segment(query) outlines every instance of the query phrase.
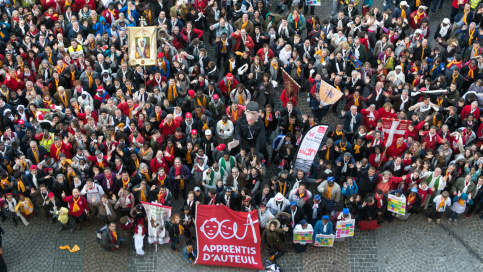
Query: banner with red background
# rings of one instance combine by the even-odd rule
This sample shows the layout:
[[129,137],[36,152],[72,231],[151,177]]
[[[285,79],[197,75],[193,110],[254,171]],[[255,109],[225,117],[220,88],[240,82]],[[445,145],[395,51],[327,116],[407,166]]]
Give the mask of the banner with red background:
[[223,205],[216,206],[210,205],[198,205],[196,211],[196,226],[198,251],[196,264],[247,268],[258,269],[263,269],[260,253],[260,235],[257,209],[251,212],[237,212],[230,209]]

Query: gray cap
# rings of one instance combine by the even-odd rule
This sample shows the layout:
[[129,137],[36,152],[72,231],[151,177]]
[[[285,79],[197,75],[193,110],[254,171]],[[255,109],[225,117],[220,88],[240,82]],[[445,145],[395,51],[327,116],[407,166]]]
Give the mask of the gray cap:
[[254,111],[258,112],[260,108],[259,109],[259,104],[257,102],[251,101],[247,104],[246,109],[246,110],[250,111]]
[[197,192],[201,191],[200,187],[199,186],[195,186],[197,187],[194,187],[194,191]]

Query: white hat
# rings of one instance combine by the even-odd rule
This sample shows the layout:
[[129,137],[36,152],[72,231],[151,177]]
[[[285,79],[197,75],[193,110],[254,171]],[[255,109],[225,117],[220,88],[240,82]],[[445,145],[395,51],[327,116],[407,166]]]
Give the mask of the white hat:
[[275,195],[275,200],[278,201],[283,201],[284,197],[280,192]]
[[443,19],[442,23],[443,21],[443,23],[448,25],[448,24],[452,23],[450,21],[450,19],[446,18],[444,19]]
[[408,6],[407,2],[405,1],[401,1],[400,4],[400,6],[404,6],[402,5],[407,6]]
[[402,66],[399,65],[394,68],[397,69],[402,70]]
[[212,131],[209,129],[208,128],[205,132],[205,135],[212,135]]

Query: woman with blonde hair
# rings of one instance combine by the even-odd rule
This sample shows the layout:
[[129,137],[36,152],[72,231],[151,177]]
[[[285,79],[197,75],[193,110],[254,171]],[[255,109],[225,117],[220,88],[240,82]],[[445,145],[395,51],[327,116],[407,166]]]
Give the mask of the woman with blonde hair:
[[179,243],[179,238],[181,235],[184,229],[180,222],[181,222],[181,217],[176,213],[174,214],[173,214],[168,225],[168,229],[169,235],[171,242],[171,248],[174,252],[178,252],[175,245]]

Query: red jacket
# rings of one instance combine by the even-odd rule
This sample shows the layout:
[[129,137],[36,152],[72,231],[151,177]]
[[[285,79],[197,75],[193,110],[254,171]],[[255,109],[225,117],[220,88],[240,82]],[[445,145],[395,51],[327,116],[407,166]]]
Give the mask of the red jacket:
[[407,129],[404,135],[405,140],[406,139],[410,136],[414,139],[417,139],[419,135],[419,131],[423,128],[426,122],[427,121],[422,121],[417,125],[415,126],[412,132]]
[[[432,138],[429,136],[429,131],[424,131],[423,134],[424,140],[423,138],[422,145],[423,145],[425,150],[432,149],[434,152],[436,149],[436,144],[441,144],[443,143],[443,139],[436,133],[435,134]],[[426,144],[426,145],[423,144],[427,143]]]
[[[462,120],[466,118],[469,113],[471,113],[471,105],[468,105],[464,106],[461,112],[460,116],[460,120]],[[476,121],[477,120],[479,119],[480,110],[477,107],[472,113]]]
[[219,82],[218,86],[220,90],[221,90],[224,97],[228,97],[230,96],[230,92],[235,89],[239,82],[234,78],[232,83],[230,87],[231,90],[228,90],[228,86],[226,82],[227,80],[228,79],[224,78]]
[[170,168],[169,167],[167,161],[163,158],[162,162],[159,162],[155,156],[151,161],[150,164],[150,169],[152,173],[157,173],[157,172],[160,168],[164,168],[165,172],[165,173],[169,173]]
[[386,111],[384,108],[384,107],[378,109],[378,111],[381,119],[382,118],[393,118],[397,119],[397,114],[395,113],[391,113],[391,111],[387,112]]
[[292,102],[294,107],[298,106],[297,105],[297,101],[294,96],[293,96],[289,98],[287,97],[287,93],[286,89],[284,89],[281,94],[280,98],[283,104],[281,105],[285,108],[287,103],[290,101]]
[[[87,124],[87,120],[88,118],[86,113],[81,113],[77,114],[77,117],[81,120],[82,120],[84,125]],[[90,116],[88,117],[93,117],[96,123],[98,122],[98,118],[96,114],[92,112]]]
[[60,153],[64,153],[68,159],[72,158],[72,156],[70,152],[70,150],[72,147],[73,146],[69,143],[65,144],[62,140],[60,148],[60,152],[58,152],[58,149],[55,144],[56,143],[52,144],[52,145],[50,149],[50,155],[55,162],[59,161],[58,153],[60,156]]
[[372,153],[369,158],[369,162],[372,166],[377,167],[379,167],[379,165],[383,166],[387,161],[387,157],[385,156],[383,156],[382,152],[381,154],[381,158],[382,162],[380,162],[380,164],[375,161],[376,155],[375,153]]
[[[193,26],[191,30],[195,35],[197,35],[198,40],[199,39],[201,39],[203,35],[203,31],[195,28]],[[188,41],[188,33],[186,29],[186,27],[184,27],[180,32],[183,36],[184,38],[185,36]],[[192,38],[191,41],[193,40]]]
[[179,121],[173,120],[171,125],[164,122],[160,122],[162,123],[158,126],[161,130],[161,134],[163,135],[164,139],[168,139],[169,137],[170,136],[175,134],[175,131],[180,125]]
[[267,58],[269,59],[265,59],[265,53],[263,52],[263,48],[261,48],[257,51],[256,55],[260,57],[262,61],[262,62],[269,61],[274,57],[273,51],[270,48],[267,54]]
[[407,149],[407,144],[403,142],[401,146],[397,147],[396,140],[387,148],[386,152],[386,156],[389,157],[395,157],[400,156],[402,157],[404,153]]
[[74,197],[72,196],[64,197],[63,200],[64,201],[70,204],[69,206],[69,210],[68,214],[74,216],[74,217],[78,217],[82,215],[85,212],[89,212],[89,208],[86,199],[84,198],[85,197],[80,195],[78,198],[79,199],[80,197],[80,200],[78,200],[77,204],[80,209],[79,211],[75,212],[73,211],[74,205]]
[[[231,34],[231,36],[236,42],[233,47],[233,52],[237,52],[239,48],[242,41],[242,39],[241,35],[235,32]],[[251,51],[254,47],[255,46],[253,41],[251,37],[247,35],[248,36],[246,36],[245,47],[250,50],[246,52],[250,55],[251,53]]]
[[[133,116],[130,117],[129,114],[129,107],[127,103],[128,102],[123,102],[125,103],[119,103],[117,107],[121,110],[122,114],[126,115],[127,117],[131,119]],[[136,109],[139,105],[133,103],[133,107],[132,110]]]
[[375,129],[377,125],[376,121],[379,119],[380,119],[380,115],[378,111],[374,110],[373,114],[374,118],[370,118],[373,120],[371,120],[367,117],[370,115],[370,111],[366,109],[363,109],[360,111],[363,116],[363,125],[366,126],[367,130],[370,131]]

